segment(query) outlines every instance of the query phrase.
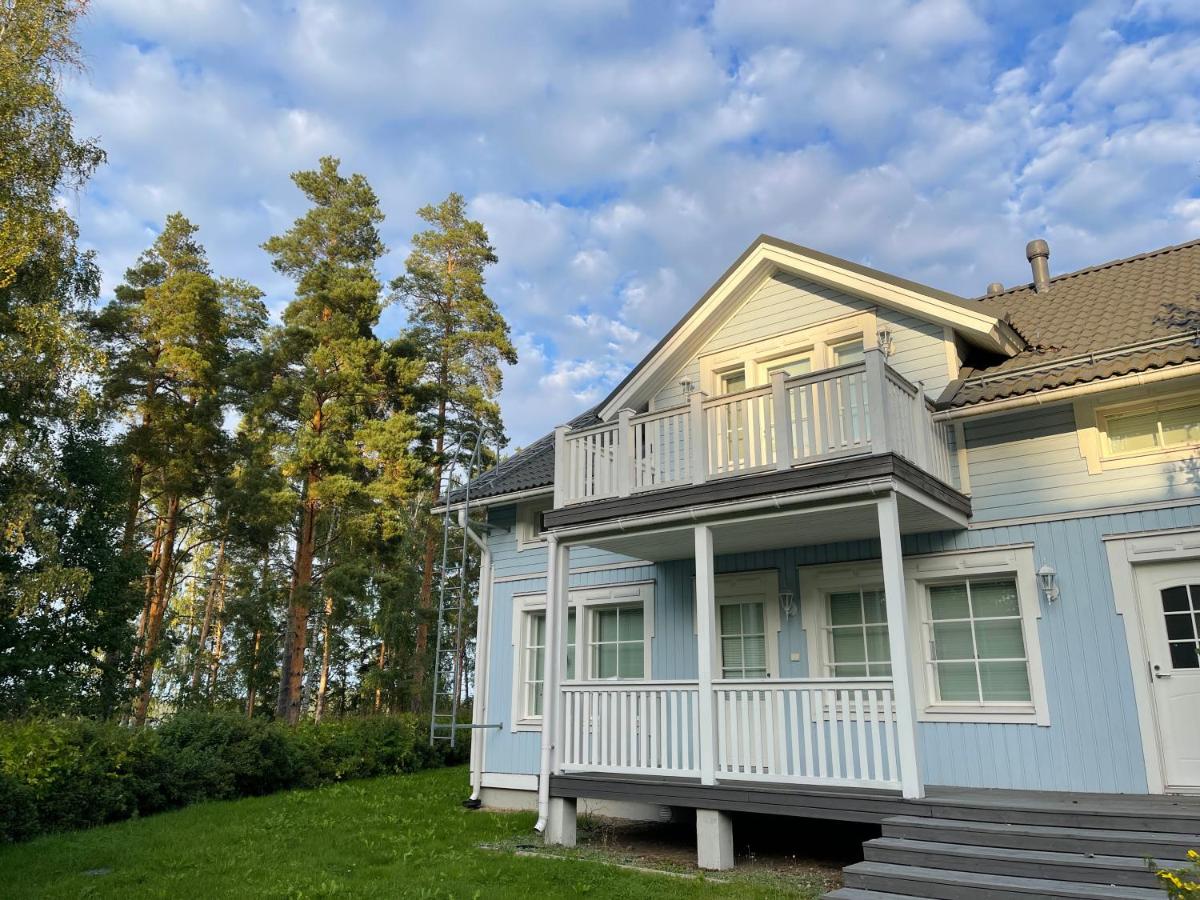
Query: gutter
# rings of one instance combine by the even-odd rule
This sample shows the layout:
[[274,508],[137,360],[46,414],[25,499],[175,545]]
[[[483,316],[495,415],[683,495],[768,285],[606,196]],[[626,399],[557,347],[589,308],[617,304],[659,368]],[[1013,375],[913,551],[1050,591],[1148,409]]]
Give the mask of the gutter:
[[[471,504],[473,508],[485,508],[492,506],[506,504],[536,497],[549,496],[553,495],[553,484],[534,488],[483,497],[472,497]],[[430,509],[431,514],[442,514],[445,510],[447,505],[436,505]],[[460,511],[464,505],[462,501],[456,501],[448,505],[451,511]]]
[[947,422],[1006,412],[1010,410],[1042,405],[1121,388],[1147,385],[1191,375],[1200,375],[1200,361],[1102,379],[1082,384],[1065,386],[1020,396],[981,402],[973,405],[934,413],[935,422]]

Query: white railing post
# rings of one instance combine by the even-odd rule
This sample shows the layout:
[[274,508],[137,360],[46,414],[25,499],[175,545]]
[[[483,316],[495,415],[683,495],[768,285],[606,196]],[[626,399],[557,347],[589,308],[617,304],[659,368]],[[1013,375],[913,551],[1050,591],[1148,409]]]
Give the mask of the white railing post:
[[615,463],[616,467],[616,480],[617,496],[626,497],[632,493],[632,487],[634,476],[634,434],[632,422],[633,410],[626,408],[618,411],[618,437]]
[[555,428],[554,489],[554,507],[559,508],[566,505],[568,493],[568,475],[566,436],[568,429],[564,424]]
[[886,614],[893,683],[901,790],[905,798],[923,797],[923,787],[920,771],[916,727],[916,706],[907,632],[911,623],[908,621],[898,507],[895,494],[890,493],[876,501],[884,582]]
[[868,348],[864,354],[866,383],[869,411],[869,425],[871,449],[872,453],[885,453],[892,449],[892,442],[889,434],[887,408],[886,359],[883,351],[877,348]]
[[689,460],[693,484],[702,484],[707,480],[708,466],[708,454],[706,436],[707,431],[704,416],[703,401],[706,395],[700,391],[694,391],[689,397],[690,424],[689,437]]
[[699,745],[697,749],[701,784],[715,784],[715,747],[713,669],[715,664],[716,605],[715,600],[714,549],[712,531],[708,526],[697,525],[694,532],[695,598],[695,611],[697,636]]
[[792,425],[789,409],[787,390],[784,383],[787,374],[781,369],[772,373],[771,378],[773,420],[774,435],[775,465],[777,470],[785,470],[791,468],[794,458],[792,443]]

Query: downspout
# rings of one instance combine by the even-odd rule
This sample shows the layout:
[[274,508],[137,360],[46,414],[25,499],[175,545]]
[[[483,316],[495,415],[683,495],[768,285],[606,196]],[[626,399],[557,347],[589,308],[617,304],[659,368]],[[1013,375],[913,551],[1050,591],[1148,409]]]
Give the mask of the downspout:
[[485,746],[484,729],[479,727],[486,722],[486,708],[488,700],[488,670],[490,649],[492,579],[493,575],[490,549],[486,541],[471,529],[463,509],[459,509],[459,520],[469,539],[478,546],[481,552],[476,657],[475,699],[473,704],[470,766],[471,802],[480,801]]

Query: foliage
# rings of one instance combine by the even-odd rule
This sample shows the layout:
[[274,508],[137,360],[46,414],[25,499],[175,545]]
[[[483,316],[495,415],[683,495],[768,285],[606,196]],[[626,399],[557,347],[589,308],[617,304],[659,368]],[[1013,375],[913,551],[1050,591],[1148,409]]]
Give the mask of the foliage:
[[0,820],[0,840],[23,840],[40,833],[88,827],[207,800],[266,794],[292,787],[311,787],[330,782],[415,771],[443,764],[447,753],[427,747],[428,721],[409,715],[351,718],[293,729],[265,720],[224,713],[185,712],[156,729],[136,729],[81,718],[35,719],[0,723],[0,806],[6,813]]
[[827,887],[801,875],[775,876],[747,870],[722,873],[720,878],[682,877],[608,863],[610,859],[578,853],[569,863],[556,856],[512,852],[529,839],[534,814],[463,810],[460,805],[468,786],[464,768],[450,768],[227,802],[198,804],[171,815],[127,822],[69,835],[58,835],[0,849],[0,871],[5,872],[5,895],[12,898],[145,897],[326,897],[393,898],[398,896],[515,898],[585,896],[600,898],[817,897]]
[[1156,875],[1171,900],[1200,900],[1200,851],[1194,850],[1189,850],[1187,855],[1189,861],[1188,865],[1174,869],[1166,867],[1156,868]]

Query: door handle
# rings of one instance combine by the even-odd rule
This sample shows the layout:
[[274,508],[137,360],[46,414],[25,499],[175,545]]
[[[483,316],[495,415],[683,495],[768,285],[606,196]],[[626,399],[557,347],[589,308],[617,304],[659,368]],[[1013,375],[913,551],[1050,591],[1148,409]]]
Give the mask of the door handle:
[[1170,678],[1173,673],[1164,671],[1163,671],[1160,665],[1156,663],[1151,666],[1153,676],[1158,679]]

